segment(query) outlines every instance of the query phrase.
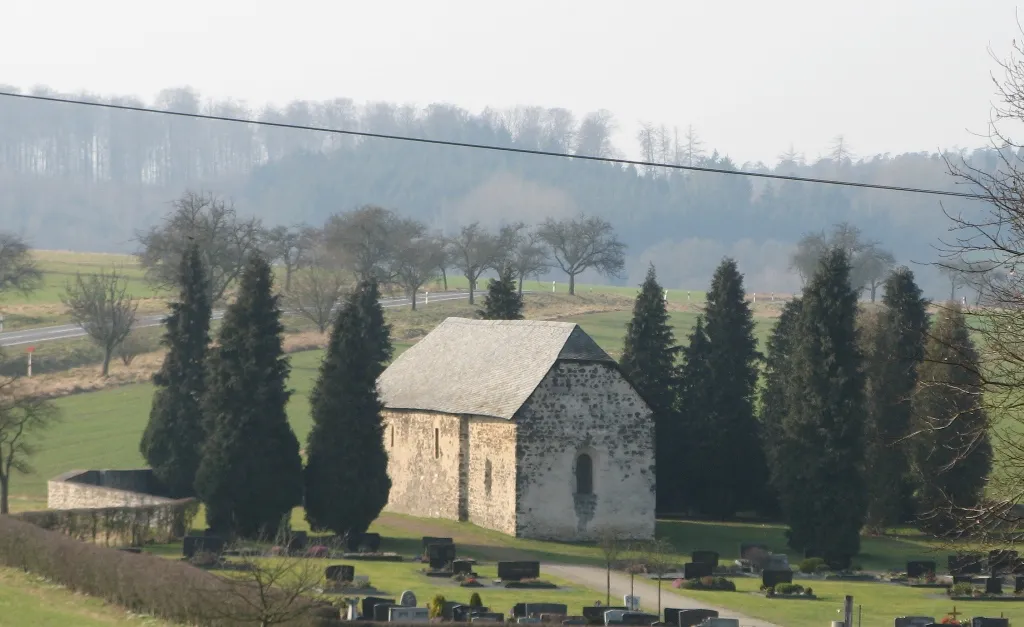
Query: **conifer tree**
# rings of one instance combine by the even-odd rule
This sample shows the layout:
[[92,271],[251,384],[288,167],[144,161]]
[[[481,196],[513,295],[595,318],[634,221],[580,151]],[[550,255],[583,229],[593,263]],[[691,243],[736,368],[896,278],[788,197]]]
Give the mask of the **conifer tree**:
[[385,324],[375,282],[363,282],[347,300],[336,318],[319,376],[310,397],[313,426],[308,439],[307,451],[308,461],[304,472],[306,517],[314,530],[328,529],[340,535],[363,533],[387,504],[391,483],[387,471],[387,454],[384,448],[382,417],[383,405],[378,395],[376,383],[391,354],[389,331]]
[[860,532],[864,520],[866,500],[862,468],[863,460],[864,379],[856,329],[857,297],[849,282],[850,264],[842,249],[832,249],[824,255],[820,268],[803,291],[799,315],[791,339],[793,343],[785,388],[785,414],[781,422],[780,442],[776,455],[776,487],[789,529],[786,536],[792,549],[819,551],[828,561],[844,561],[859,553]]
[[514,273],[511,268],[506,268],[500,273],[498,279],[490,281],[484,303],[483,309],[478,311],[478,316],[483,319],[494,320],[522,320],[523,299],[518,289]]
[[192,496],[204,435],[201,401],[205,388],[205,362],[208,349],[211,314],[208,281],[197,244],[192,243],[187,249],[180,263],[178,284],[182,286],[178,301],[170,305],[170,313],[165,320],[165,332],[161,343],[168,349],[161,368],[153,377],[155,388],[148,424],[140,441],[140,450],[158,480],[173,498]]
[[865,439],[866,478],[869,502],[866,520],[867,527],[878,533],[901,522],[908,510],[911,494],[907,450],[904,440],[910,430],[911,400],[917,381],[917,370],[924,356],[924,346],[928,327],[927,304],[915,282],[913,273],[905,266],[891,272],[883,286],[883,307],[865,335],[867,421]]
[[271,267],[263,257],[255,254],[247,264],[241,276],[237,298],[226,310],[218,336],[218,345],[211,351],[203,407],[208,435],[196,479],[196,491],[206,508],[207,522],[213,530],[249,537],[271,537],[278,531],[282,520],[302,499],[302,469],[298,441],[289,424],[285,409],[291,393],[286,386],[290,366],[283,350],[279,298],[273,292]]
[[712,401],[711,345],[706,333],[703,316],[698,316],[696,323],[688,337],[688,342],[682,349],[682,363],[679,370],[678,387],[678,400],[675,413],[666,425],[664,436],[659,432],[658,444],[662,453],[658,459],[659,469],[664,464],[670,472],[668,476],[659,473],[657,483],[660,496],[664,482],[667,489],[671,489],[667,503],[672,508],[664,510],[673,513],[692,513],[699,504],[709,500],[707,493],[713,489],[718,477],[711,474],[710,465],[714,463],[704,443],[714,429],[713,416],[707,409]]
[[676,403],[677,359],[679,351],[669,319],[662,288],[657,281],[653,264],[649,269],[634,304],[632,319],[627,324],[620,365],[625,375],[652,407],[656,430],[656,458],[658,465],[658,510],[667,511],[677,505],[669,496],[671,492],[668,479],[675,471],[670,460],[677,459],[680,442],[673,424],[677,419],[674,409]]
[[[762,450],[758,422],[754,414],[754,398],[759,375],[758,363],[761,359],[754,333],[753,313],[745,298],[743,279],[734,260],[726,258],[718,266],[712,280],[705,309],[706,333],[711,346],[708,362],[711,379],[709,404],[703,409],[714,419],[715,428],[704,435],[709,438],[701,443],[711,459],[732,459],[730,472],[717,474],[712,482],[715,488],[706,492],[702,501],[696,504],[702,512],[720,518],[730,517],[740,510],[756,509],[764,492],[767,471]],[[711,419],[704,419],[705,424],[711,424]]]
[[768,482],[762,495],[760,510],[764,515],[777,516],[781,515],[777,487],[778,483],[779,451],[782,445],[782,423],[786,415],[786,388],[788,384],[796,324],[800,315],[802,301],[797,296],[785,304],[768,340],[764,370],[764,384],[761,391],[760,426],[763,451],[768,468]]
[[954,530],[963,514],[978,505],[982,497],[988,475],[991,471],[993,451],[989,433],[989,419],[983,407],[982,384],[979,368],[979,357],[960,306],[949,302],[940,313],[927,344],[925,358],[919,369],[919,384],[913,403],[912,467],[918,484],[917,498],[920,509],[922,526],[933,533],[944,534]]

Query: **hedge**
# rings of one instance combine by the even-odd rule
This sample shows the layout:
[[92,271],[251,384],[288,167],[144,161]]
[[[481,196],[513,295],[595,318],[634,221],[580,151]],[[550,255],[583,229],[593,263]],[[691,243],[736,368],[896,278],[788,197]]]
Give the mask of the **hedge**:
[[96,543],[102,540],[104,545],[110,546],[111,540],[133,546],[141,546],[150,541],[162,543],[171,542],[185,535],[198,512],[199,504],[195,499],[182,499],[166,503],[145,506],[33,511],[16,514],[12,517],[45,529],[62,533],[76,539]]
[[[72,590],[104,599],[136,613],[152,615],[180,623],[213,627],[230,627],[253,624],[246,616],[245,603],[240,594],[255,595],[255,591],[243,591],[239,586],[184,562],[143,554],[135,554],[80,541],[9,516],[0,516],[0,564],[34,573]],[[292,621],[289,626],[306,627],[324,623],[311,615],[305,619]]]

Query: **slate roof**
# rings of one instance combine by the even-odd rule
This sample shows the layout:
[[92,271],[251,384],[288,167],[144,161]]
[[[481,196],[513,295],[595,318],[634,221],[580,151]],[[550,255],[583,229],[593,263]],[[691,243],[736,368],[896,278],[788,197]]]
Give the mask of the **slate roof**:
[[511,419],[534,391],[554,364],[559,360],[616,363],[575,323],[524,320],[516,321],[478,320],[452,317],[447,319],[393,362],[378,380],[381,397],[386,407],[394,409],[427,410],[455,414],[466,414]]

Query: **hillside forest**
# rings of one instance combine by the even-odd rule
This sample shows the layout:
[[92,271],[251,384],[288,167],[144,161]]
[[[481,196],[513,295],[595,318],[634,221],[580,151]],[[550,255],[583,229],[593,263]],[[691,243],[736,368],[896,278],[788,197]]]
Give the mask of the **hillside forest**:
[[[652,262],[666,288],[700,288],[724,256],[736,259],[751,292],[794,292],[801,287],[800,273],[790,267],[796,244],[805,235],[846,222],[893,255],[896,263],[913,267],[926,296],[948,298],[951,282],[930,264],[938,260],[936,245],[948,234],[949,214],[978,211],[980,202],[927,195],[565,159],[186,118],[3,97],[0,108],[0,220],[36,247],[125,253],[138,250],[137,234],[157,225],[187,188],[230,197],[241,214],[258,216],[265,225],[323,224],[332,215],[372,203],[423,223],[433,232],[451,235],[470,222],[495,231],[512,220],[536,225],[548,218],[567,219],[582,213],[608,221],[627,248],[625,265],[612,282],[638,285]],[[294,101],[281,108],[255,108],[239,102],[209,100],[188,87],[165,89],[150,103],[131,96],[63,94],[38,86],[31,93],[187,112],[593,156],[622,156],[626,148],[648,161],[964,192],[971,189],[949,174],[949,160],[993,173],[1001,162],[999,149],[857,156],[855,142],[838,135],[829,154],[806,156],[796,147],[781,147],[778,164],[737,163],[700,139],[699,128],[643,124],[632,148],[611,143],[617,120],[605,110],[578,117],[564,109],[526,106],[475,113],[445,103],[419,108],[386,102],[358,103],[345,97],[323,102]],[[18,87],[0,85],[0,91],[19,91]]]

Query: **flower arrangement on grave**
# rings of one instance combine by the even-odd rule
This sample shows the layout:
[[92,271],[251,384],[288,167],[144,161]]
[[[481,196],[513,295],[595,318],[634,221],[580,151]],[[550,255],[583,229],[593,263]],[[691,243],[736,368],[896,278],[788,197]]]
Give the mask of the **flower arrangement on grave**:
[[309,548],[307,552],[307,557],[314,558],[329,558],[329,551],[328,547],[321,545],[316,545]]
[[464,579],[460,585],[463,587],[482,587],[482,584],[478,581],[477,577],[470,575],[466,575]]
[[770,598],[778,596],[795,597],[813,597],[813,589],[809,587],[806,588],[800,584],[790,583],[777,583],[774,587],[762,588],[765,592],[766,596]]
[[706,576],[698,579],[684,580],[680,580],[680,587],[690,590],[734,591],[736,587],[734,582],[723,577]]
[[682,588],[684,586],[685,580],[680,578],[676,578],[678,579],[673,580],[671,584],[673,588],[678,589]]
[[930,571],[925,574],[924,579],[925,583],[930,584],[935,584],[937,580],[936,575],[934,571]]

